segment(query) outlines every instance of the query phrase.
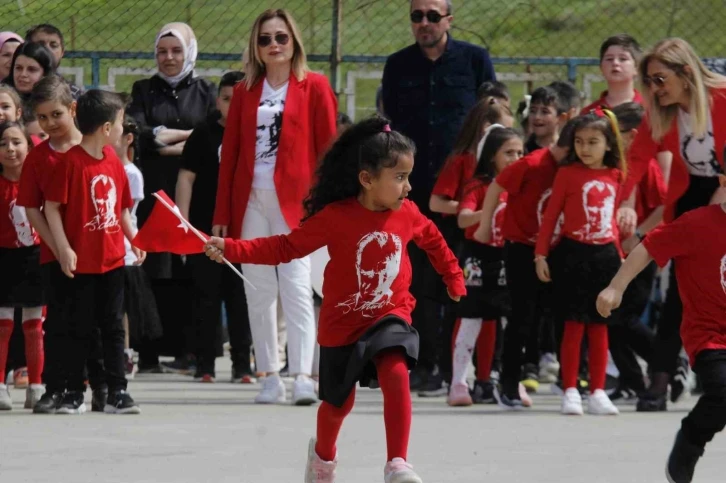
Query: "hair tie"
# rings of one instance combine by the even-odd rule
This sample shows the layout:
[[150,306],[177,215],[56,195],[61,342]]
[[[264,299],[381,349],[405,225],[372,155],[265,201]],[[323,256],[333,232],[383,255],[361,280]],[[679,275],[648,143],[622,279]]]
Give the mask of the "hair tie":
[[496,128],[506,129],[504,128],[506,127],[500,124],[496,123],[491,125],[486,129],[482,138],[477,146],[476,154],[476,158],[477,162],[478,162],[484,147],[487,138],[492,131]]
[[592,108],[590,112],[600,118],[605,117],[606,115],[604,110],[602,106],[597,106],[597,107],[593,109]]
[[389,124],[385,124],[383,127],[382,132],[389,133],[391,132],[391,128]]

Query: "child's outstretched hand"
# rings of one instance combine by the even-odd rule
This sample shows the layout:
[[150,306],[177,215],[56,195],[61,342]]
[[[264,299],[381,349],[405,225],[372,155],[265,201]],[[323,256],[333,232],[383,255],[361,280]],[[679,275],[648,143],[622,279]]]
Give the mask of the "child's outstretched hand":
[[551,282],[551,278],[548,263],[545,258],[538,258],[535,263],[536,265],[536,272],[538,277],[541,281],[546,283]]
[[609,286],[599,294],[596,302],[596,306],[599,314],[604,317],[609,317],[612,311],[620,306],[623,296],[623,291]]
[[204,249],[207,256],[211,259],[219,263],[223,263],[225,242],[223,238],[215,237],[211,237],[206,243]]
[[447,293],[451,300],[452,300],[456,302],[460,302],[461,298],[461,296],[455,296],[451,295],[451,293],[447,287]]

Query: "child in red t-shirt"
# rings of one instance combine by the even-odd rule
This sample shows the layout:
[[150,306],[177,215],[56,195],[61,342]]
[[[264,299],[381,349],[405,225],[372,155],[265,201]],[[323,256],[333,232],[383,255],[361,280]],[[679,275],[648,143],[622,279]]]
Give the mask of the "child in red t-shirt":
[[[118,95],[98,90],[90,90],[79,98],[77,108],[78,125],[83,137],[80,145],[72,147],[56,167],[54,173],[54,184],[49,186],[45,210],[56,246],[62,271],[68,278],[64,281],[67,298],[64,309],[64,321],[68,326],[67,358],[68,389],[57,412],[65,414],[79,414],[85,411],[84,398],[85,386],[83,372],[94,331],[100,329],[108,388],[108,397],[104,410],[108,413],[139,413],[139,409],[126,390],[127,384],[124,367],[124,331],[122,322],[124,291],[124,236],[130,240],[137,234],[128,210],[133,206],[125,171],[112,146],[122,135],[124,104]],[[146,254],[133,247],[140,264]]]
[[10,340],[14,327],[14,308],[22,308],[22,325],[25,342],[25,350],[28,367],[29,386],[26,392],[25,408],[32,409],[44,392],[41,378],[43,360],[42,308],[44,301],[39,259],[39,239],[29,222],[24,208],[17,204],[19,181],[25,159],[32,142],[22,126],[16,122],[6,121],[0,124],[0,165],[2,169],[0,176],[0,274],[0,361],[0,410],[12,410],[12,401],[5,382],[6,365]]
[[337,461],[336,441],[344,419],[354,406],[356,382],[363,385],[377,378],[383,393],[388,459],[384,472],[386,482],[422,482],[406,461],[411,421],[411,403],[408,370],[415,365],[418,355],[418,334],[411,326],[411,314],[416,302],[409,291],[412,273],[406,247],[412,241],[427,253],[435,269],[442,275],[451,298],[457,302],[466,293],[461,269],[435,225],[420,213],[416,205],[405,199],[411,189],[408,179],[413,167],[414,145],[409,139],[391,130],[386,119],[374,117],[353,126],[343,133],[325,156],[317,175],[318,180],[305,203],[308,216],[300,227],[285,235],[247,241],[213,238],[206,244],[207,255],[220,262],[223,252],[230,262],[275,265],[305,256],[326,245],[331,256],[325,272],[318,338],[320,345],[320,398],[323,402],[318,412],[317,438],[310,441],[305,483],[334,482]]
[[[562,406],[563,414],[583,415],[582,399],[577,387],[582,337],[587,327],[589,346],[590,384],[589,413],[615,415],[618,411],[604,391],[608,351],[607,322],[595,310],[594,303],[598,293],[620,266],[620,255],[616,244],[619,235],[615,215],[615,208],[622,177],[619,167],[625,163],[617,120],[612,112],[599,110],[575,119],[569,156],[557,173],[535,248],[535,267],[538,278],[543,282],[553,282],[554,298],[559,317],[565,324],[560,353],[564,394]],[[562,237],[552,255],[552,276],[547,258],[549,254],[555,227],[563,213]]]
[[[481,207],[488,188],[494,177],[508,165],[522,157],[524,148],[521,136],[512,129],[494,125],[487,129],[474,177],[467,185],[459,209],[458,221],[459,227],[465,229],[465,239],[459,258],[464,273],[467,295],[458,306],[457,314],[462,320],[456,333],[453,355],[453,374],[447,403],[452,406],[470,406],[473,402],[488,403],[495,402],[494,386],[490,380],[490,375],[496,342],[497,324],[509,311],[509,300],[504,269],[502,226],[506,204],[506,192],[501,197],[493,215],[492,226],[493,234],[490,243],[482,244],[473,238],[481,217]],[[467,369],[476,344],[477,350],[477,378],[471,395],[466,381]]]
[[691,482],[696,464],[708,442],[726,426],[726,323],[724,317],[726,313],[726,203],[698,208],[682,215],[671,223],[660,226],[647,235],[643,241],[628,257],[607,288],[601,292],[597,300],[597,309],[603,317],[609,317],[614,309],[621,305],[624,293],[633,279],[653,260],[662,267],[670,260],[674,260],[675,274],[683,304],[682,324],[680,334],[691,364],[701,380],[704,393],[693,409],[683,420],[667,464],[667,478],[673,482]]

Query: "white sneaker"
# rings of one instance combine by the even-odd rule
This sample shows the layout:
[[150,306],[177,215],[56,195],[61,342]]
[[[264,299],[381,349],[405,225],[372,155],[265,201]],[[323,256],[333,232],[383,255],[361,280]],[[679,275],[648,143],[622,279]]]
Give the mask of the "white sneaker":
[[607,395],[602,389],[596,389],[590,396],[588,400],[588,413],[595,415],[619,415],[619,410],[612,402]]
[[556,383],[560,369],[560,365],[555,354],[551,353],[546,353],[542,355],[539,364],[539,381],[542,383]]
[[315,437],[310,439],[308,451],[308,457],[304,483],[335,483],[335,472],[337,465],[337,457],[332,461],[323,461],[317,454],[315,450],[316,442]]
[[43,385],[37,384],[31,384],[26,390],[26,398],[24,406],[25,409],[33,409],[44,393],[45,390]]
[[8,388],[6,384],[0,384],[0,410],[12,410],[12,400]]
[[395,458],[391,461],[387,462],[384,469],[384,483],[422,483],[422,479],[413,471],[413,466],[401,458]]
[[262,383],[262,388],[259,394],[255,398],[255,403],[260,404],[265,404],[284,403],[286,398],[286,390],[284,384],[278,374],[267,376]]
[[310,377],[303,375],[298,375],[293,384],[292,404],[298,406],[308,406],[317,402],[318,398],[315,391],[315,382]]
[[562,414],[569,415],[583,415],[583,411],[582,400],[580,394],[576,388],[570,388],[566,390],[562,400]]

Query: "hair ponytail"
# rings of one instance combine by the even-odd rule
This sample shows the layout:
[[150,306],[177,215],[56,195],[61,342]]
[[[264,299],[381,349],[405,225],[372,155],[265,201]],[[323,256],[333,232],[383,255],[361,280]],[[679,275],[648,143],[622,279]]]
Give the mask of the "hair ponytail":
[[627,176],[627,161],[623,147],[624,146],[618,122],[617,117],[611,110],[603,109],[602,112],[609,119],[610,126],[613,131],[615,138],[618,151],[618,155],[620,162],[620,168],[624,180]]

